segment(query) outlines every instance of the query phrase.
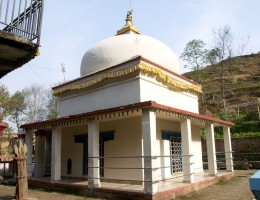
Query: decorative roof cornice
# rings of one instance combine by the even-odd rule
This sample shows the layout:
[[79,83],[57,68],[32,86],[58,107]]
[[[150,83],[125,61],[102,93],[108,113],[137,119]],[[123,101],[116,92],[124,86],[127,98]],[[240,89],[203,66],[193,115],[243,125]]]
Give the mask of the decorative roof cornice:
[[201,94],[202,92],[201,86],[192,84],[183,83],[175,79],[171,76],[167,75],[161,70],[157,68],[152,67],[143,63],[139,63],[141,64],[139,65],[141,74],[146,75],[147,75],[154,78],[158,81],[169,87],[169,88],[179,92],[185,92],[195,94]]
[[103,73],[115,70],[120,67],[128,64],[134,62],[139,62],[143,61],[154,66],[159,68],[175,76],[188,82],[196,85],[200,85],[200,84],[179,74],[168,69],[163,67],[160,65],[142,56],[136,56],[135,58],[131,59],[117,65],[110,67],[104,69],[87,75],[80,77],[70,81],[64,83],[53,87],[52,89],[55,90],[62,87],[75,83],[82,81],[84,81],[84,79],[88,79],[89,78],[94,77]]
[[158,68],[141,61],[141,62],[133,66],[122,69],[120,69],[116,71],[110,71],[99,74],[98,74],[91,79],[90,78],[85,80],[86,81],[75,82],[71,82],[71,84],[65,84],[62,86],[53,88],[53,93],[54,95],[58,95],[64,92],[72,91],[90,88],[91,87],[102,84],[103,81],[109,80],[110,82],[118,80],[118,78],[123,78],[127,76],[131,76],[133,77],[137,75],[138,74],[146,75],[152,77],[157,80],[157,81],[162,83],[171,89],[180,92],[185,92],[195,94],[197,95],[202,93],[202,90],[200,85],[194,84],[190,82],[188,83],[184,83],[178,80],[177,80],[172,76],[166,74],[163,69]]
[[62,126],[71,126],[75,125],[86,124],[90,120],[97,119],[95,120],[104,119],[108,119],[112,116],[116,117],[120,117],[126,115],[127,115],[131,112],[137,111],[141,109],[146,109],[153,110],[160,113],[170,116],[176,117],[181,119],[186,118],[196,121],[208,123],[212,123],[219,126],[232,126],[235,124],[232,122],[223,120],[204,115],[183,110],[159,104],[153,101],[146,101],[148,102],[143,102],[122,106],[106,109],[85,113],[55,119],[23,125],[20,127],[26,130],[43,129],[49,129],[53,127]]

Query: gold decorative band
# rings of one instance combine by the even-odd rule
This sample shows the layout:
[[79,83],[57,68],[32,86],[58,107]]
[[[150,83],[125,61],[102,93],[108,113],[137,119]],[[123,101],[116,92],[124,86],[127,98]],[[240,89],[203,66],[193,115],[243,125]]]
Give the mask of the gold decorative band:
[[128,26],[124,27],[121,29],[117,31],[117,35],[120,35],[128,31],[133,31],[138,34],[140,34],[140,31],[133,26]]
[[182,82],[178,81],[171,77],[163,73],[160,69],[149,66],[143,63],[140,63],[140,68],[141,74],[145,74],[149,76],[153,77],[158,81],[166,85],[172,89],[178,91],[182,92],[186,92],[198,94],[201,94],[202,92],[201,86],[192,84],[180,83]]
[[143,75],[147,75],[154,78],[168,87],[174,90],[182,92],[186,92],[194,94],[201,94],[202,90],[200,86],[191,84],[182,83],[167,75],[162,72],[161,70],[150,66],[143,63],[138,64],[138,65],[117,71],[113,72],[109,72],[99,75],[91,80],[86,80],[86,82],[82,83],[72,83],[67,85],[61,86],[55,89],[54,88],[53,94],[56,95],[68,91],[78,90],[88,88],[109,79],[110,80],[117,78],[123,77],[127,75],[131,74],[135,75],[136,73],[140,73]]

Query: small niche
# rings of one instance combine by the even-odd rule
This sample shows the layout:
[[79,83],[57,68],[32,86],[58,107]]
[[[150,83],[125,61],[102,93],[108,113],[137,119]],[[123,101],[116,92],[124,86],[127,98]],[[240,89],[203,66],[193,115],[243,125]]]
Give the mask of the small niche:
[[71,174],[72,168],[72,161],[70,157],[67,161],[67,174]]

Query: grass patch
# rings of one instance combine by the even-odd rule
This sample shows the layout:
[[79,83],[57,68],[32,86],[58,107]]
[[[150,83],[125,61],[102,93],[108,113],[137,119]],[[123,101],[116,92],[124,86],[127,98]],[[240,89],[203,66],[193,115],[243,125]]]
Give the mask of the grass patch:
[[[256,137],[260,137],[260,132],[249,132],[245,133],[233,133],[231,134],[231,138],[241,138]],[[224,139],[224,138],[223,134],[216,133],[215,135],[215,139]]]

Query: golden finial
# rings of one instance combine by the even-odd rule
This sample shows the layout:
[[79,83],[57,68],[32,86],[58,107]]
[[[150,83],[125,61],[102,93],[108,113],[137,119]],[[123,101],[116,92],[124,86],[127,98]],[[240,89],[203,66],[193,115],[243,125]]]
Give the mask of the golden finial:
[[127,15],[125,20],[126,22],[125,26],[121,29],[117,31],[117,35],[119,35],[129,31],[132,31],[138,34],[140,34],[140,31],[133,26],[133,20],[132,20],[133,18],[132,13],[133,15],[133,10],[131,10],[127,12]]
[[133,26],[132,17],[132,13],[133,11],[132,10],[127,12],[126,21],[125,19],[126,22],[125,27],[128,26]]

